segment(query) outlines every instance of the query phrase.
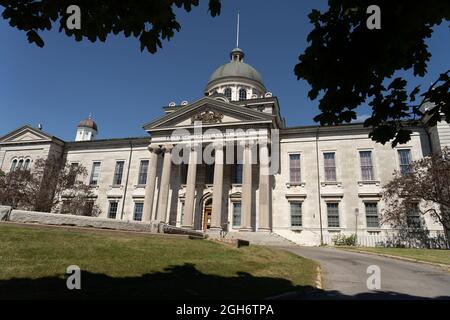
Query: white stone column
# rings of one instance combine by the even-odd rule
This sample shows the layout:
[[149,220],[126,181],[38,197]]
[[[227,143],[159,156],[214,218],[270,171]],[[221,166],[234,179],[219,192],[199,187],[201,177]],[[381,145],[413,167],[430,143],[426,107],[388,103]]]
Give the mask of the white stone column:
[[258,231],[266,232],[270,232],[270,187],[269,164],[269,157],[268,146],[266,142],[262,142],[259,146],[259,164],[260,168],[259,187],[259,222]]
[[172,145],[166,145],[163,147],[164,157],[163,166],[160,186],[158,202],[157,216],[156,220],[160,222],[166,222],[168,205],[169,196],[170,178],[171,173],[172,159],[171,155]]
[[251,225],[252,193],[252,149],[251,151],[252,142],[249,141],[245,146],[244,150],[243,165],[243,175],[241,209],[241,226],[240,231],[252,231]]
[[146,183],[145,196],[143,212],[142,221],[147,222],[153,219],[152,213],[153,209],[154,195],[156,183],[156,177],[157,169],[158,155],[161,151],[161,147],[154,145],[150,145],[148,148],[150,152],[150,156]]
[[195,196],[196,184],[197,166],[197,162],[198,154],[197,149],[200,146],[193,145],[190,150],[188,172],[187,176],[185,201],[184,212],[183,227],[191,229],[193,228],[193,221],[195,206]]
[[224,161],[224,153],[222,144],[217,144],[215,150],[214,178],[213,191],[212,215],[211,218],[211,230],[219,231],[222,230],[221,222],[223,191],[223,183]]

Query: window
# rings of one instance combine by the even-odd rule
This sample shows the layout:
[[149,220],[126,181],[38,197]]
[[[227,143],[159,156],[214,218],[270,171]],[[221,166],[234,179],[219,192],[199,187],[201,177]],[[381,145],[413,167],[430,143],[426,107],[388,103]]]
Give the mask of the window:
[[69,200],[64,200],[63,199],[61,208],[60,212],[63,214],[67,214],[70,213],[71,201]]
[[187,183],[188,166],[189,165],[184,163],[180,165],[181,175],[181,184],[182,184],[186,185]]
[[241,164],[236,164],[234,167],[234,183],[237,184],[242,184],[243,169],[243,165]]
[[117,161],[116,164],[114,176],[113,185],[117,186],[120,185],[121,185],[122,181],[124,165],[124,161]]
[[331,228],[338,228],[340,227],[339,218],[339,204],[337,203],[327,203],[327,209],[328,227]]
[[400,171],[402,175],[408,174],[411,173],[411,150],[407,149],[403,149],[405,150],[398,150],[400,167]]
[[181,207],[180,211],[181,209],[180,216],[180,223],[182,227],[184,223],[184,213],[185,203],[183,202],[181,202]]
[[291,218],[291,227],[302,227],[302,204],[299,202],[294,202],[290,204]]
[[21,170],[23,165],[23,161],[24,162],[22,158],[21,160],[19,160],[17,165],[16,170]]
[[301,173],[300,158],[300,154],[291,154],[290,156],[289,154],[290,166],[290,182],[293,183],[300,183],[301,181]]
[[365,203],[365,207],[366,221],[367,228],[379,228],[379,224],[378,207],[377,203]]
[[374,179],[373,167],[372,158],[372,152],[370,151],[360,151],[361,174],[363,182],[364,181],[373,181]]
[[232,96],[232,92],[231,88],[226,88],[224,91],[224,94],[230,101]]
[[92,216],[93,214],[94,205],[94,201],[90,200],[89,200],[85,202],[83,209],[83,215],[86,216]]
[[134,215],[133,219],[136,221],[142,221],[143,208],[144,204],[144,203],[135,203],[134,211]]
[[100,167],[101,163],[99,162],[94,162],[92,168],[90,180],[90,184],[91,186],[95,186],[98,185],[99,176],[100,172]]
[[236,202],[234,203],[233,204],[233,227],[240,227],[241,225],[241,204],[240,202]]
[[30,159],[26,159],[24,163],[24,170],[28,170],[30,169],[30,165],[31,161]]
[[333,152],[327,152],[329,153],[324,153],[324,162],[325,176],[325,180],[328,181],[336,181],[336,172],[335,157],[335,153]]
[[112,201],[109,203],[108,218],[112,219],[116,219],[117,212],[118,208],[118,202],[116,201]]
[[421,216],[420,214],[421,212],[417,203],[413,204],[410,204],[408,207],[407,220],[407,224],[408,228],[421,228],[422,226]]
[[11,171],[14,171],[15,170],[17,166],[18,160],[16,160],[16,159],[12,161],[11,167]]
[[77,174],[76,174],[79,164],[77,163],[71,163],[70,166],[69,173],[67,179],[67,185],[69,188],[74,186],[75,182],[76,182],[76,178]]
[[140,165],[138,177],[138,185],[145,185],[147,182],[147,176],[149,164],[149,160],[141,160]]
[[247,91],[244,89],[240,89],[239,92],[239,101],[242,101],[247,99]]
[[214,165],[206,165],[206,172],[205,183],[208,184],[213,184],[214,182]]

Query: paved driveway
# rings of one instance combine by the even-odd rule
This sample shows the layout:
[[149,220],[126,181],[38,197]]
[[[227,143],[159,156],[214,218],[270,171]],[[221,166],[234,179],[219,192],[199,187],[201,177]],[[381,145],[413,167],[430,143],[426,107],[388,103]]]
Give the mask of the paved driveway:
[[[306,297],[313,299],[346,299],[350,298],[371,299],[410,299],[433,298],[450,299],[450,273],[438,267],[378,256],[344,251],[339,249],[327,248],[291,247],[285,249],[299,255],[316,261],[321,264],[323,277],[323,290],[319,290],[315,293]],[[369,290],[366,283],[369,276],[366,269],[373,264],[379,267],[381,272],[381,290]]]

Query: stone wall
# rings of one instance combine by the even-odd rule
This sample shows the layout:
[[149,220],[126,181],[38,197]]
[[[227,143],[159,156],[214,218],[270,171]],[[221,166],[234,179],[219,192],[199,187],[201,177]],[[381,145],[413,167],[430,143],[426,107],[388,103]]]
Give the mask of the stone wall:
[[198,232],[183,229],[161,223],[156,221],[145,223],[146,222],[125,221],[93,217],[79,216],[67,214],[60,214],[36,212],[31,211],[15,210],[10,211],[10,207],[0,207],[0,220],[21,223],[31,223],[45,225],[70,226],[117,230],[127,231],[144,232],[156,233],[177,234],[189,235],[203,237],[203,234]]
[[37,212],[18,210],[12,210],[9,217],[8,221],[20,223],[33,223],[47,225],[74,226],[81,227],[90,227],[104,229],[109,229],[129,231],[150,232],[158,233],[159,224],[153,222],[149,223],[133,222],[108,219],[93,217],[79,216],[67,214],[58,214]]

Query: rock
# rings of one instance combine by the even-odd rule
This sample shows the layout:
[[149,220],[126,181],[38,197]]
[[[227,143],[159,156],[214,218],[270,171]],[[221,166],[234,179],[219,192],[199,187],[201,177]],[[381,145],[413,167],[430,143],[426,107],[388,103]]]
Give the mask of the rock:
[[9,215],[11,211],[11,207],[7,206],[0,206],[0,221],[8,221]]

